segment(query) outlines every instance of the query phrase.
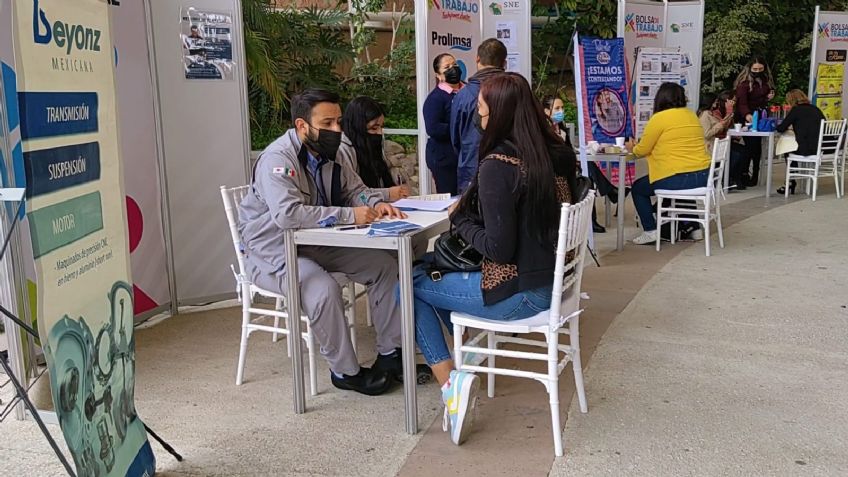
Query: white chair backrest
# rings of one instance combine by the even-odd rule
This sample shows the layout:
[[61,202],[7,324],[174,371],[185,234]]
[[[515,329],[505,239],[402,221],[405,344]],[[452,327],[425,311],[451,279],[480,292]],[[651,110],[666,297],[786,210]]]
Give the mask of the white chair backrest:
[[835,156],[842,150],[846,127],[846,119],[838,120],[822,120],[820,129],[818,151],[818,156],[820,159],[826,156]]
[[[549,317],[551,330],[561,327],[563,321],[561,311],[563,307],[573,303],[579,305],[584,260],[587,247],[589,228],[591,221],[591,214],[595,197],[595,191],[591,190],[585,199],[575,205],[567,204],[562,204],[556,252],[553,290]],[[568,256],[572,251],[574,256],[568,261]]]
[[707,186],[710,191],[719,190],[723,190],[725,174],[724,172],[728,161],[730,149],[730,137],[723,139],[715,139],[712,151],[712,158]]
[[250,186],[242,186],[230,188],[221,185],[220,189],[226,215],[228,222],[239,267],[239,272],[242,276],[246,273],[241,239],[238,228],[238,207],[242,200],[247,195]]

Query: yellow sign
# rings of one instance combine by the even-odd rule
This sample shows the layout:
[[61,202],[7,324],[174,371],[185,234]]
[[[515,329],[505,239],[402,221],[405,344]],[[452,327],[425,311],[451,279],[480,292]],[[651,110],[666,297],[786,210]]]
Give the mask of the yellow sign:
[[816,93],[820,95],[835,94],[841,95],[843,90],[844,74],[845,64],[819,63],[818,68],[816,86]]
[[842,119],[842,105],[843,101],[841,96],[819,96],[816,100],[816,105],[823,113],[827,120],[837,120]]

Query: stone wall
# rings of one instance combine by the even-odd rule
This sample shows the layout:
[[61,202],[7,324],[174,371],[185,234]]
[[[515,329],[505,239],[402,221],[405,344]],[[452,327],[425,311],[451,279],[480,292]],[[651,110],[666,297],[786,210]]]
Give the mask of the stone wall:
[[407,153],[404,149],[402,145],[392,141],[386,140],[385,145],[385,151],[386,157],[390,165],[392,176],[406,178],[412,190],[413,195],[417,195],[419,190],[418,158],[416,153]]

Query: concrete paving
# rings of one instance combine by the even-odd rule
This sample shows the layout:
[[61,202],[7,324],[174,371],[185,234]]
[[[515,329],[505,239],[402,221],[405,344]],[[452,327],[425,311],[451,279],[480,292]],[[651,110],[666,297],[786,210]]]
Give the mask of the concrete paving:
[[566,427],[566,457],[555,462],[551,475],[707,476],[794,475],[848,475],[848,351],[848,292],[848,248],[844,245],[848,221],[848,203],[830,196],[793,203],[755,216],[727,230],[728,247],[707,260],[697,245],[685,250],[654,277],[607,330],[589,366],[586,383],[590,412],[582,416],[573,405]]

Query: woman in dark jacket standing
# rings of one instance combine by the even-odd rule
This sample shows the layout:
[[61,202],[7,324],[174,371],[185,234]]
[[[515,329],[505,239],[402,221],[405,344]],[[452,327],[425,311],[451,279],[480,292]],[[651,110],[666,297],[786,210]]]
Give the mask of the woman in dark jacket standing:
[[[772,74],[766,62],[761,57],[753,57],[739,75],[734,83],[736,92],[737,122],[742,123],[751,123],[754,111],[767,108],[769,102],[774,96],[774,83]],[[760,137],[746,137],[745,142],[748,160],[753,162],[753,168],[748,185],[753,186],[757,185],[760,168],[760,163],[762,151],[762,142]],[[746,163],[743,169],[746,176],[750,167]]]
[[453,56],[444,52],[434,59],[433,67],[438,83],[428,96],[423,105],[423,114],[426,131],[429,136],[426,147],[426,163],[434,179],[438,193],[449,193],[453,195],[457,195],[457,173],[458,157],[451,143],[450,130],[450,120],[451,104],[456,93],[462,87],[461,76],[461,70]]
[[441,386],[446,418],[453,442],[458,445],[467,437],[473,413],[465,415],[474,405],[479,378],[472,373],[456,371],[442,331],[443,323],[451,330],[450,311],[458,311],[493,320],[517,320],[534,316],[550,306],[555,258],[555,243],[561,203],[570,202],[576,176],[576,155],[553,130],[539,102],[535,100],[527,80],[515,73],[505,73],[491,78],[482,83],[478,101],[480,127],[484,130],[479,150],[480,161],[476,177],[451,215],[451,220],[457,234],[484,256],[482,271],[466,273],[447,273],[440,277],[430,277],[425,266],[416,268],[413,277],[414,304],[417,343]]

